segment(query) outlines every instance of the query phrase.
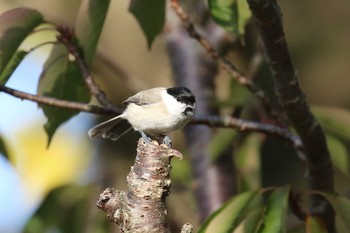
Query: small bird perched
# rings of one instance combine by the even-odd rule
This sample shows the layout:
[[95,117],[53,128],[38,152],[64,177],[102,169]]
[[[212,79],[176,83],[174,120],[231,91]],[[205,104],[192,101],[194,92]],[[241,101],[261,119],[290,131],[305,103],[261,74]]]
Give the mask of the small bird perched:
[[142,137],[145,142],[150,142],[150,138],[155,139],[162,137],[164,144],[171,145],[171,141],[169,137],[166,136],[166,133],[177,130],[185,126],[190,121],[194,114],[195,110],[195,97],[191,91],[184,87],[174,87],[170,88],[158,87],[139,92],[126,100],[122,103],[127,106],[123,113],[90,129],[88,135],[92,138],[100,135],[104,138],[109,138],[113,140],[117,140],[131,129],[133,129],[140,132]]

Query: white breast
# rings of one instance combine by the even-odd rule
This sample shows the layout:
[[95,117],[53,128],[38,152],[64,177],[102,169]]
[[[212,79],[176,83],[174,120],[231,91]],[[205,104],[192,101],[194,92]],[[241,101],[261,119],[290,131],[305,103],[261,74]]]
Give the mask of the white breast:
[[163,101],[157,103],[140,106],[132,103],[128,105],[127,109],[125,110],[123,118],[125,118],[128,120],[135,130],[140,130],[150,135],[159,135],[167,133],[181,128],[189,122],[190,118],[182,113],[186,109],[186,105],[177,101],[171,96],[166,93],[165,89],[161,94]]

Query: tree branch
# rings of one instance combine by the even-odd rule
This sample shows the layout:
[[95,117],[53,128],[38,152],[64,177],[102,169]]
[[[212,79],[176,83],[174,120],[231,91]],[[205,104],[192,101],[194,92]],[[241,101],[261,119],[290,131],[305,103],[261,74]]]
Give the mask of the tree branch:
[[265,133],[266,134],[273,135],[285,140],[293,146],[297,150],[301,152],[303,151],[303,146],[301,141],[299,137],[291,133],[289,130],[275,125],[262,123],[241,119],[236,118],[228,116],[209,116],[205,117],[195,117],[191,122],[191,124],[201,124],[206,125],[211,127],[232,128],[236,129],[239,131],[245,132],[249,131]]
[[[179,152],[153,141],[145,144],[141,138],[138,143],[137,152],[134,165],[129,173],[127,177],[128,191],[118,191],[108,187],[101,195],[97,202],[97,206],[106,213],[109,220],[114,222],[119,225],[121,232],[128,232],[132,233],[145,232],[154,232],[165,233],[170,232],[167,223],[166,197],[169,195],[171,183],[170,176],[171,167],[170,164],[172,157],[182,158],[182,154]],[[192,229],[191,224],[185,224],[181,232],[191,233]]]
[[1,85],[0,86],[0,91],[19,98],[23,100],[24,99],[33,101],[38,103],[41,104],[52,106],[62,108],[79,111],[93,113],[103,115],[117,115],[122,113],[121,109],[114,108],[112,109],[104,107],[76,102],[69,101],[52,98],[50,97],[34,95],[24,92],[20,91]]
[[217,51],[211,45],[207,39],[206,39],[197,32],[193,24],[189,21],[189,17],[180,5],[179,0],[171,0],[171,6],[180,19],[191,37],[198,41],[201,46],[206,50],[209,56],[219,64],[221,68],[225,71],[233,78],[238,81],[241,85],[245,87],[258,98],[261,102],[268,116],[272,117],[276,122],[281,123],[277,113],[273,110],[270,102],[268,98],[262,89],[257,86],[249,79],[242,74],[230,61],[219,55]]
[[[310,189],[328,192],[334,192],[334,181],[332,164],[324,133],[321,127],[311,112],[298,82],[297,75],[292,63],[285,38],[280,9],[275,0],[248,0],[248,3],[255,19],[258,30],[265,46],[269,65],[274,77],[276,86],[276,92],[287,115],[300,137],[304,145],[309,167],[310,185]],[[334,212],[324,198],[314,196],[312,203],[312,211],[321,216],[327,227],[329,232],[334,232]]]
[[[265,123],[261,123],[242,119],[235,118],[228,116],[208,116],[206,117],[194,117],[190,123],[190,124],[194,124],[205,125],[210,127],[214,127],[233,128],[243,132],[259,132],[264,133],[269,135],[273,135],[285,140],[291,144],[294,148],[298,150],[303,151],[303,147],[300,138],[289,131],[288,130],[275,125]],[[29,100],[41,104],[67,109],[102,115],[116,115],[121,114],[123,110],[118,108],[112,109],[104,107],[76,102],[56,99],[51,97],[41,96],[35,95],[20,91],[1,85],[0,86],[0,91],[21,99]]]

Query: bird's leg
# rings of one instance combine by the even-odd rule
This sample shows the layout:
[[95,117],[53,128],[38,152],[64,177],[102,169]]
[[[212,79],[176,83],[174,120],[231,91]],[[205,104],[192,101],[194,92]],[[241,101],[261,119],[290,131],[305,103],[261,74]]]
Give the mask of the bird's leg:
[[163,139],[163,144],[164,144],[170,148],[172,147],[172,141],[169,136],[165,135]]
[[138,130],[141,135],[144,142],[146,143],[150,143],[151,141],[151,140],[143,131],[139,130]]

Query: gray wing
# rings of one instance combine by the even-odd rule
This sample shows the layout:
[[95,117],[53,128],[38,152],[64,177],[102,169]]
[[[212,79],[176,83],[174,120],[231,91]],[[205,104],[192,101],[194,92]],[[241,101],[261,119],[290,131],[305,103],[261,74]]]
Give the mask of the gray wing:
[[156,103],[161,101],[162,100],[160,95],[158,94],[162,91],[166,89],[167,88],[160,87],[156,87],[158,88],[154,88],[142,91],[130,97],[123,102],[124,105],[129,105],[127,104],[133,103],[137,105],[146,105]]

